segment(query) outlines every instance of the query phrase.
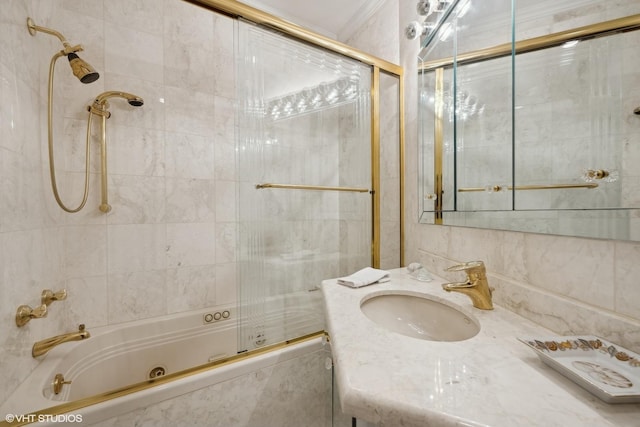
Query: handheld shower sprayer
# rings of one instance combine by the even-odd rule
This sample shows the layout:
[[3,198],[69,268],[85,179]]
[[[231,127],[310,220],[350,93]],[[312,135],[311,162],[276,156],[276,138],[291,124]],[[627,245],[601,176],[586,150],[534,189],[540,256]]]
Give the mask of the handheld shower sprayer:
[[108,110],[109,106],[108,99],[115,97],[125,99],[130,106],[139,107],[144,104],[143,98],[126,92],[118,91],[107,91],[97,96],[91,105],[87,106],[90,117],[94,114],[101,116],[102,123],[101,147],[101,189],[102,195],[99,210],[104,213],[109,213],[112,208],[108,201],[107,165],[106,125],[106,119],[110,118],[111,114]]
[[54,57],[54,61],[61,56],[66,56],[72,69],[73,74],[83,83],[87,84],[96,81],[99,77],[99,75],[92,66],[78,56],[77,53],[83,50],[82,45],[78,45],[72,46],[60,32],[45,27],[37,26],[31,18],[27,18],[27,24],[29,33],[33,36],[35,36],[37,31],[52,35],[58,38],[63,45],[64,49],[57,53]]
[[94,105],[107,105],[107,100],[110,98],[117,97],[125,99],[131,106],[138,107],[143,105],[144,101],[141,97],[134,95],[130,93],[119,91],[107,91],[97,96],[94,102]]

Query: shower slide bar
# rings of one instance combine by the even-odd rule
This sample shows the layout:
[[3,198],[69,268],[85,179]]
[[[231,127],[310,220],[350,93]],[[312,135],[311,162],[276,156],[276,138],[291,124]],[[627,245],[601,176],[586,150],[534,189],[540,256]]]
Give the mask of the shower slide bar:
[[561,189],[575,189],[584,188],[591,189],[600,186],[596,183],[588,183],[586,184],[564,184],[542,185],[510,186],[502,186],[498,185],[486,187],[479,187],[459,188],[457,192],[480,192],[484,191],[493,192],[498,192],[504,190],[538,190]]
[[313,190],[322,191],[333,191],[356,192],[370,192],[370,190],[366,188],[352,187],[345,187],[323,186],[302,185],[288,184],[282,184],[265,183],[261,184],[256,184],[256,189],[274,188],[281,189]]

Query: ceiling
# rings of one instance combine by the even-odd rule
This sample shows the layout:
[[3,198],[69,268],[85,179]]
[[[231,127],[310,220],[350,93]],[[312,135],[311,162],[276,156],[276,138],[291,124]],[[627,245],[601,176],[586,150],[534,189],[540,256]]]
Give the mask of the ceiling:
[[241,0],[241,2],[277,16],[336,40],[345,41],[383,4],[385,0]]

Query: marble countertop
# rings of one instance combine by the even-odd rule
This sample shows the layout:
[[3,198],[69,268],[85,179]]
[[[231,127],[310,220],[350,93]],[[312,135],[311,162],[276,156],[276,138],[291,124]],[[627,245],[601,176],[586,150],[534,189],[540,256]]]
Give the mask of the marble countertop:
[[[478,426],[505,427],[560,426],[569,427],[640,426],[640,404],[607,404],[543,363],[532,350],[516,337],[558,336],[553,332],[498,306],[490,311],[475,309],[466,295],[444,292],[440,285],[446,281],[435,276],[432,282],[420,282],[410,277],[404,269],[391,270],[391,281],[355,289],[339,285],[333,280],[325,280],[322,284],[326,314],[327,330],[330,336],[337,383],[342,409],[345,414],[385,426]],[[434,295],[458,305],[479,320],[482,329],[474,338],[457,342],[438,342],[421,340],[389,332],[368,319],[360,309],[361,300],[371,292],[409,290]]]

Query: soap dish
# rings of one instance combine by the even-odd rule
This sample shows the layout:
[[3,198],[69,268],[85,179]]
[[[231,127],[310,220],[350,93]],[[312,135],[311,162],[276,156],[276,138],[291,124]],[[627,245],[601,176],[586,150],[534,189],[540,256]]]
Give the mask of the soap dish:
[[608,403],[631,403],[640,402],[640,355],[595,336],[561,336],[541,338],[517,338],[522,342],[532,348],[543,362],[595,395],[602,400]]

